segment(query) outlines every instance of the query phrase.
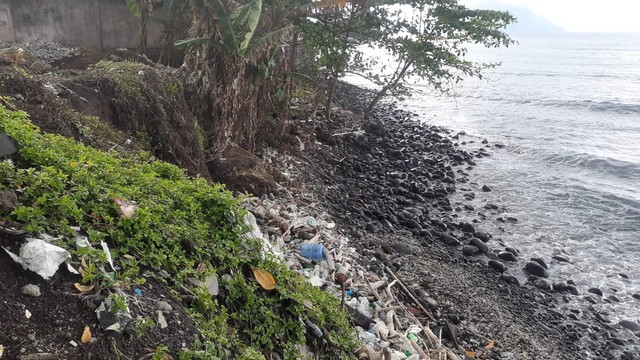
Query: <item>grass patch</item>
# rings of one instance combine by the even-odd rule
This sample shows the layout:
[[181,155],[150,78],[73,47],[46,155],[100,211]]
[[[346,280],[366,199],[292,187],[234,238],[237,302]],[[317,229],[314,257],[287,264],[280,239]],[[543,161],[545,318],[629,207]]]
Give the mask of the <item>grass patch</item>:
[[[187,177],[182,169],[161,161],[147,162],[147,156],[119,155],[94,149],[62,136],[43,133],[28,120],[27,114],[0,106],[0,129],[17,140],[21,148],[19,155],[13,162],[0,161],[0,190],[10,189],[17,193],[20,205],[3,219],[21,222],[29,232],[46,232],[65,237],[59,245],[70,250],[78,267],[83,258],[86,264],[83,281],[94,284],[117,301],[116,287],[144,282],[143,272],[168,271],[172,277],[172,288],[176,295],[187,292],[195,297],[189,310],[204,335],[189,349],[178,354],[180,359],[239,358],[246,359],[263,359],[275,351],[287,359],[300,357],[297,346],[305,343],[314,347],[323,358],[351,358],[356,342],[346,314],[342,312],[337,299],[313,287],[282,264],[260,254],[261,246],[246,239],[243,235],[247,230],[242,221],[244,212],[237,199],[221,185],[207,183],[204,179]],[[106,267],[106,258],[100,250],[74,249],[75,226],[86,232],[91,243],[96,244],[103,240],[109,243],[117,272],[105,274],[95,269]],[[256,266],[271,272],[276,280],[276,290],[269,292],[262,290],[251,275],[251,266]],[[201,280],[214,273],[220,278],[220,295],[214,298],[203,288],[192,285],[193,280]],[[123,217],[114,199],[137,202],[138,207],[133,217]],[[325,335],[318,339],[303,323],[308,320],[319,326]],[[169,351],[161,347],[156,350],[159,357]]]

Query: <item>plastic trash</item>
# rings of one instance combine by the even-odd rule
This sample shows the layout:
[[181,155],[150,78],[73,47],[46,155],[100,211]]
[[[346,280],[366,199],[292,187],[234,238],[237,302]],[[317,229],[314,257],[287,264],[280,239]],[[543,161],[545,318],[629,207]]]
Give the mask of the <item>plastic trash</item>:
[[142,296],[143,294],[142,290],[139,289],[135,289],[134,292],[136,295]]
[[300,245],[300,252],[304,257],[315,260],[324,260],[324,245],[305,242]]
[[57,271],[59,266],[66,261],[71,259],[70,253],[66,250],[60,247],[51,244],[41,239],[28,238],[26,243],[22,245],[19,251],[19,255],[14,254],[6,248],[2,247],[10,256],[14,260],[26,269],[36,273],[46,280],[50,279]]
[[313,323],[308,320],[305,321],[305,322],[308,327],[311,328],[317,337],[321,337],[323,336],[323,332],[322,331],[317,325]]

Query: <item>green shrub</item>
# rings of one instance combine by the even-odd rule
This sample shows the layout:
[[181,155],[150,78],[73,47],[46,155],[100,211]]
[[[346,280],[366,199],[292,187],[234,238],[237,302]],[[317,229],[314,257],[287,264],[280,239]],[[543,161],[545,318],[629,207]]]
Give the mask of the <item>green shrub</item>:
[[[119,155],[90,148],[70,139],[55,135],[41,133],[23,112],[12,111],[0,105],[0,129],[17,140],[21,148],[19,155],[13,162],[0,161],[0,189],[13,189],[18,195],[20,205],[7,218],[24,224],[26,231],[62,235],[76,262],[83,258],[90,260],[83,264],[85,282],[94,282],[105,292],[122,283],[144,283],[143,271],[167,271],[172,275],[174,292],[183,293],[186,289],[197,297],[189,311],[203,333],[204,341],[194,344],[194,349],[182,353],[179,358],[257,358],[271,351],[283,353],[286,358],[298,358],[296,344],[307,343],[314,337],[308,334],[302,321],[309,320],[323,328],[325,341],[311,341],[326,358],[351,358],[355,342],[346,314],[342,312],[337,299],[311,286],[282,264],[260,254],[261,245],[253,243],[242,235],[247,231],[242,221],[245,211],[223,185],[207,183],[204,179],[187,177],[182,169],[164,162],[156,161],[148,163],[146,155]],[[106,264],[106,257],[99,248],[75,250],[73,237],[77,234],[71,227],[81,227],[93,245],[103,240],[109,244],[118,272],[102,274],[96,264]],[[269,292],[262,290],[251,275],[250,265],[271,271],[277,281],[276,290]],[[205,289],[193,286],[187,279],[203,280],[205,276],[215,273],[220,277],[221,296],[213,298]],[[137,202],[137,209],[132,217],[123,217],[116,199]]]

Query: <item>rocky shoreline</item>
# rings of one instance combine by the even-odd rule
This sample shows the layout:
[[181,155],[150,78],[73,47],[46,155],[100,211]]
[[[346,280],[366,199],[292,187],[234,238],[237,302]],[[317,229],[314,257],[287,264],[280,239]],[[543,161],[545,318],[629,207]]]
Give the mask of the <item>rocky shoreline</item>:
[[[443,129],[423,125],[411,114],[388,104],[379,107],[372,122],[361,132],[350,120],[358,117],[359,105],[369,92],[343,83],[337,98],[343,111],[333,122],[333,128],[316,127],[315,149],[306,149],[310,155],[308,177],[302,181],[328,209],[340,226],[344,227],[369,270],[384,277],[384,267],[388,266],[430,304],[439,324],[453,323],[458,332],[457,339],[450,338],[451,346],[473,347],[489,339],[495,340],[502,349],[480,358],[514,359],[634,359],[633,346],[638,340],[632,333],[635,324],[617,324],[607,319],[608,315],[573,299],[579,297],[582,303],[598,296],[596,289],[591,289],[583,296],[572,281],[552,282],[548,280],[550,259],[527,258],[516,249],[506,247],[483,230],[482,217],[498,207],[490,204],[484,209],[475,209],[469,204],[451,202],[451,193],[461,192],[470,200],[491,189],[470,180],[466,171],[502,145],[483,142],[476,152],[463,151],[452,134]],[[471,223],[458,220],[462,211],[476,211],[478,219]],[[518,223],[516,218],[505,218],[505,222]]]

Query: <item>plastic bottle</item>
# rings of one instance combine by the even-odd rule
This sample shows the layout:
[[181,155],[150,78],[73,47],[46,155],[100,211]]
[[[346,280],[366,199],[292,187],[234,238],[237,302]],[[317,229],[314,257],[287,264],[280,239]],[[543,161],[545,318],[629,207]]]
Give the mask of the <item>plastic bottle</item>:
[[324,260],[324,246],[321,244],[317,244],[305,242],[300,245],[300,253],[305,257],[314,260]]

